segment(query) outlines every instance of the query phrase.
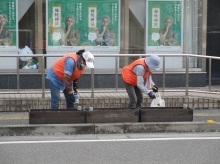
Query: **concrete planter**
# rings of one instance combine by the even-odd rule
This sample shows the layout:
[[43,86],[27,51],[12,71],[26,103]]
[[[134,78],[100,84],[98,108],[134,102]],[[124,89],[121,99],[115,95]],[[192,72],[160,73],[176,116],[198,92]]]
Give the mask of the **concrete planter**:
[[116,108],[107,108],[109,109],[104,108],[94,109],[93,111],[85,110],[78,111],[74,110],[61,109],[57,110],[52,110],[44,109],[38,110],[34,109],[30,110],[29,115],[29,124],[63,124],[86,123],[124,123],[147,122],[180,122],[193,121],[193,110],[190,108],[184,109],[181,107],[149,107],[147,108],[143,108],[139,110],[138,109]]
[[29,113],[29,123],[32,124],[63,124],[80,123],[85,123],[85,111],[77,111],[64,109],[54,110],[35,110],[31,109]]
[[112,108],[112,109],[102,109],[91,111],[86,111],[86,123],[116,123],[133,122],[139,122],[139,110],[134,109],[130,109],[116,108],[117,109]]
[[189,121],[193,121],[193,110],[190,108],[184,109],[181,107],[150,107],[148,108],[144,108],[140,110],[140,122],[178,122]]

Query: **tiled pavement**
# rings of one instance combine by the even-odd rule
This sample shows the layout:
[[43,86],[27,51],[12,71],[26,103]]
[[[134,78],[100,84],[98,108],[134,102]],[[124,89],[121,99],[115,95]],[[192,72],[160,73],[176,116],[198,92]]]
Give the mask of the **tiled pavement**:
[[[165,88],[164,90],[160,87],[160,91],[161,97],[166,101],[166,106],[171,107],[182,106],[183,103],[187,103],[189,107],[196,108],[220,108],[220,86],[212,86],[210,91],[209,87],[193,88],[189,88],[187,95],[185,88]],[[18,93],[17,90],[0,90],[0,111],[26,111],[33,108],[38,109],[46,109],[50,108],[50,91],[48,90],[45,91],[45,97],[42,96],[41,90],[20,90]],[[80,100],[80,104],[84,109],[92,105],[95,108],[109,108],[126,107],[128,100],[127,92],[123,89],[118,89],[117,91],[114,89],[95,89],[93,95],[90,90],[80,89],[79,92]],[[150,106],[151,99],[149,99],[147,95],[144,95],[144,99],[143,106]],[[61,99],[60,108],[65,108],[65,100],[63,95],[61,92]]]
[[[161,97],[168,98],[184,97],[189,96],[187,97],[209,98],[220,99],[220,86],[215,86],[210,89],[210,92],[208,87],[193,88],[189,88],[188,91],[188,96],[185,89],[186,88],[165,88],[164,90],[160,90]],[[4,99],[29,98],[42,98],[42,92],[39,88],[38,90],[19,90],[21,91],[13,90],[0,90],[0,99]],[[127,98],[127,94],[125,90],[123,89],[117,89],[119,90],[113,89],[95,89],[94,92],[94,98]],[[92,91],[90,90],[80,89],[79,94],[80,98],[92,98]],[[45,90],[45,98],[50,98],[50,92],[49,90]],[[63,95],[61,92],[61,96],[63,99]],[[149,97],[146,94],[145,97]]]

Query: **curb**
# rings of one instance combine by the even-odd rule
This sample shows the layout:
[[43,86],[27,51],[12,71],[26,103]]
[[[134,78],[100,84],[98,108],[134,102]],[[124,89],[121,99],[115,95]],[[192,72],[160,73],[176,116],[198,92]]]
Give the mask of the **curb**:
[[213,122],[215,123],[197,122],[174,122],[170,123],[166,122],[161,123],[157,122],[158,123],[128,123],[94,124],[51,124],[25,125],[14,125],[0,126],[0,136],[52,136],[84,134],[116,134],[137,133],[177,133],[200,132],[220,132],[220,127],[219,123]]

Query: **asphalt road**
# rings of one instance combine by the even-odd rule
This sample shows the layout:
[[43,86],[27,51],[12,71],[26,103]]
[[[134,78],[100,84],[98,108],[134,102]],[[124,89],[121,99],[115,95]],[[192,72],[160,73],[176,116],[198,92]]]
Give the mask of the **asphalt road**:
[[219,154],[220,150],[220,133],[202,133],[198,134],[194,133],[188,134],[166,134],[141,134],[93,135],[85,135],[59,136],[23,137],[0,137],[0,163],[5,164],[74,164],[208,164],[206,163],[215,164],[219,164],[220,158]]

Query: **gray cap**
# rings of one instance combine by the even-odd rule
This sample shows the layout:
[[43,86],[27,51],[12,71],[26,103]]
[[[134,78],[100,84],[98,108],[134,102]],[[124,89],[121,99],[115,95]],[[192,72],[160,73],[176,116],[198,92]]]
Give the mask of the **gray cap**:
[[157,55],[154,54],[149,57],[147,57],[146,56],[145,61],[147,65],[150,69],[151,70],[155,71],[153,70],[159,70],[160,69],[159,65],[160,67],[160,57]]

